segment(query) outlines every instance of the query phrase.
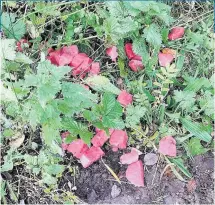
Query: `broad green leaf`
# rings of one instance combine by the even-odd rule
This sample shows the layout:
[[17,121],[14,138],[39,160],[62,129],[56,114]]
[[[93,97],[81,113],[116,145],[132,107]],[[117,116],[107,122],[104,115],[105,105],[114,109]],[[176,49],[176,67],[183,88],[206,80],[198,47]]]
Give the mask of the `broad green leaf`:
[[48,101],[49,101],[55,98],[56,94],[59,92],[61,87],[59,82],[55,82],[54,80],[51,80],[46,83],[38,85],[37,90],[38,99],[41,104],[42,107],[44,107]]
[[5,129],[3,133],[3,136],[6,137],[12,137],[14,135],[14,131],[11,129]]
[[84,110],[83,113],[84,118],[91,122],[99,120],[99,116],[98,115],[97,116],[95,112],[87,110]]
[[27,64],[32,64],[33,62],[29,57],[24,54],[20,52],[17,52],[16,54],[16,58],[14,60],[17,62]]
[[201,139],[195,138],[191,138],[189,142],[187,144],[188,149],[191,155],[194,156],[206,153],[206,152],[209,150],[205,148],[201,145],[200,140]]
[[120,91],[116,86],[111,83],[109,79],[103,76],[95,75],[96,76],[88,77],[85,81],[86,85],[87,84],[95,90],[97,91],[104,92],[110,92],[117,95],[121,92]]
[[53,127],[49,125],[44,125],[42,128],[43,139],[44,139],[47,145],[52,145],[52,142],[59,136],[59,132],[56,127]]
[[15,39],[0,39],[0,58],[3,59],[11,60],[11,61],[15,60],[16,56],[16,52],[15,50],[16,48],[15,43]]
[[125,125],[122,119],[114,119],[114,118],[112,119],[107,116],[104,116],[102,120],[104,126],[109,128],[118,129],[124,129]]
[[3,12],[3,13],[1,17],[1,21],[3,29],[5,33],[8,38],[14,38],[20,40],[22,38],[26,31],[26,27],[24,21],[19,19],[18,18],[15,22],[16,14],[12,13]]
[[106,115],[110,114],[109,113],[113,108],[115,104],[116,100],[115,101],[115,96],[113,94],[109,93],[106,93],[103,95],[102,102],[104,113]]
[[148,62],[149,60],[149,56],[150,57],[146,46],[146,42],[145,42],[144,38],[135,38],[134,40],[133,38],[133,42],[132,46],[134,53],[141,56],[142,58],[143,63],[145,66]]
[[45,172],[43,172],[42,175],[42,181],[41,179],[40,183],[44,183],[48,185],[53,185],[57,183],[57,178],[52,176],[49,174]]
[[118,18],[124,18],[125,16],[126,14],[127,16],[127,11],[124,6],[124,3],[119,1],[110,1],[105,3],[107,6],[111,16]]
[[50,165],[48,165],[43,167],[45,172],[51,175],[56,175],[60,174],[64,171],[65,167],[64,165],[54,164]]
[[69,144],[76,139],[78,138],[74,136],[70,134],[71,135],[68,135],[64,141],[66,144]]
[[123,112],[123,108],[122,107],[118,101],[115,101],[114,107],[113,107],[107,115],[108,117],[113,118],[117,118],[121,117]]
[[209,132],[206,132],[202,124],[196,123],[191,121],[184,118],[180,118],[180,120],[182,123],[183,127],[191,133],[196,137],[206,142],[210,142],[212,138],[208,133]]
[[161,46],[162,40],[159,28],[156,24],[155,25],[154,23],[150,25],[144,29],[144,36],[146,39],[146,41],[154,46]]

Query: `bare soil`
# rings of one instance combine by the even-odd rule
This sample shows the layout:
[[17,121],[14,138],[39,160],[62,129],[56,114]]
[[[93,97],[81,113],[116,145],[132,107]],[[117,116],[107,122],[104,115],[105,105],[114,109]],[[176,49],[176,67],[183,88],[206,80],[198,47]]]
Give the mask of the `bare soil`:
[[[209,153],[202,156],[196,156],[190,163],[189,171],[192,173],[196,183],[196,189],[192,192],[188,192],[186,183],[179,180],[172,174],[164,174],[160,180],[165,164],[160,161],[159,163],[152,166],[144,166],[145,174],[145,187],[141,188],[130,184],[129,183],[124,176],[126,166],[122,166],[118,163],[120,154],[111,152],[112,153],[107,154],[104,162],[110,166],[116,174],[121,177],[122,184],[121,185],[116,181],[105,167],[101,160],[86,169],[80,167],[79,174],[74,185],[78,188],[74,193],[81,198],[85,202],[91,204],[155,204],[159,203],[166,204],[172,204],[176,203],[181,204],[214,204],[214,158],[212,153]],[[143,161],[143,156],[141,158]]]

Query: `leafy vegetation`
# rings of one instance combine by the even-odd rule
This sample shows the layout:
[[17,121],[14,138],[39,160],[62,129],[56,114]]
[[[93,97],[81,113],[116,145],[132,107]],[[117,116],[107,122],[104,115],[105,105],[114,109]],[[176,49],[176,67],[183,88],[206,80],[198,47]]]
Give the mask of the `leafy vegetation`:
[[[177,149],[181,151],[177,157],[164,156],[163,158],[169,165],[174,164],[178,169],[172,168],[175,175],[182,180],[193,177],[187,167],[188,159],[212,150],[214,114],[214,69],[213,48],[214,39],[212,30],[213,26],[212,3],[209,2],[209,11],[204,15],[204,20],[179,22],[177,16],[173,16],[174,3],[170,4],[152,1],[115,1],[111,2],[63,2],[59,3],[29,2],[22,4],[29,6],[24,16],[15,2],[4,2],[1,17],[1,27],[3,31],[1,41],[1,85],[2,114],[1,118],[2,122],[1,144],[3,160],[1,167],[1,173],[12,171],[17,166],[24,166],[29,173],[40,178],[39,183],[47,192],[57,187],[58,182],[65,170],[71,169],[70,165],[65,165],[65,153],[61,146],[64,141],[67,145],[80,137],[89,147],[94,134],[95,128],[102,130],[109,136],[112,129],[119,130],[125,129],[129,138],[129,146],[137,146],[141,149],[157,151],[160,139],[166,136],[175,136]],[[101,71],[99,75],[76,76],[71,72],[75,69],[68,64],[62,66],[57,65],[50,60],[51,53],[47,50],[51,48],[56,52],[66,46],[77,45],[80,53],[90,56],[95,61],[100,63]],[[125,43],[132,43],[133,52],[144,67],[137,72],[133,72],[130,68],[130,59],[125,51]],[[174,52],[174,61],[165,66],[161,66],[159,53],[165,53],[163,48],[171,48]],[[168,35],[172,28],[179,25],[185,28],[184,36],[174,41],[168,40]],[[122,89],[133,95],[133,102],[125,106],[118,99]],[[118,58],[116,62],[111,62],[104,50],[116,45]],[[76,201],[75,197],[70,193],[64,192],[63,196],[55,196],[57,202]],[[4,203],[6,199],[6,180],[3,179],[1,197]],[[70,132],[65,141],[62,136],[63,132]]]

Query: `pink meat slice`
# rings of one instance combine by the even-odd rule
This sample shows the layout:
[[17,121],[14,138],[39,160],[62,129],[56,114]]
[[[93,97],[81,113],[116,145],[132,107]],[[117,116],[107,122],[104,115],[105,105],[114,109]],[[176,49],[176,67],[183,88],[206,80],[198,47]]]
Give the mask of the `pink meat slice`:
[[119,149],[125,149],[127,145],[128,137],[126,132],[122,130],[114,130],[111,135],[110,138],[109,142],[113,149],[113,151],[117,151]]
[[183,27],[176,27],[172,29],[169,34],[168,37],[169,40],[175,40],[183,37],[185,30]]
[[79,53],[75,56],[74,57],[70,64],[69,65],[69,66],[77,68],[77,67],[81,65],[86,58],[88,58],[88,56],[84,53]]
[[127,90],[122,90],[119,95],[117,99],[117,100],[122,106],[126,106],[132,103],[133,99],[133,96],[127,92],[125,91]]
[[92,141],[93,146],[98,147],[102,147],[106,141],[107,141],[109,137],[107,136],[105,131],[103,130],[99,130],[101,131],[98,131],[96,135],[92,138],[91,143]]
[[80,159],[80,161],[83,167],[86,168],[88,167],[96,161],[100,159],[101,157],[105,155],[105,154],[101,149],[100,147],[96,147],[92,146],[92,147],[88,149],[88,150],[83,153]]
[[144,185],[144,173],[143,164],[141,160],[137,161],[129,165],[128,166],[127,170],[126,171],[126,177],[128,180],[129,181],[134,185],[139,187],[143,187]]
[[142,61],[142,60],[141,56],[138,55],[134,53],[133,49],[132,48],[132,44],[130,43],[126,43],[125,46],[125,51],[127,56],[129,60],[133,59]]
[[159,152],[163,154],[163,155],[167,155],[173,157],[177,156],[176,155],[176,140],[171,136],[167,136],[163,138],[159,141]]
[[118,57],[118,53],[117,48],[116,46],[111,46],[113,47],[110,47],[106,49],[106,53],[112,60],[112,61],[116,62],[116,58]]
[[135,162],[138,161],[139,156],[140,152],[140,151],[134,148],[133,148],[130,153],[123,154],[120,158],[120,162],[123,164],[130,164]]
[[133,59],[129,61],[129,67],[130,67],[132,71],[137,72],[143,69],[144,67],[142,63],[142,61]]
[[95,75],[99,74],[100,70],[100,66],[99,62],[94,62],[91,64],[91,68],[89,72],[90,75]]
[[174,60],[174,56],[171,54],[166,53],[162,53],[160,52],[158,56],[160,66],[165,67],[167,66]]
[[76,158],[80,158],[82,156],[85,151],[89,149],[88,145],[84,143],[85,142],[81,139],[76,139],[78,140],[75,140],[71,143],[69,145],[67,149],[67,151],[71,152]]

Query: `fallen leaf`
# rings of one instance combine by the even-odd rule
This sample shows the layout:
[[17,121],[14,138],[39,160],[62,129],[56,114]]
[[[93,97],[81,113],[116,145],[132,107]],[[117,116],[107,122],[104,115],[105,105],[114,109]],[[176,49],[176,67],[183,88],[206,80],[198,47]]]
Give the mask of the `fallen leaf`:
[[116,62],[116,58],[118,57],[117,47],[115,46],[113,46],[111,47],[106,50],[106,54],[109,56],[111,56],[109,57],[113,60],[112,61]]
[[185,30],[183,27],[176,27],[172,29],[169,34],[168,37],[169,40],[175,40],[180,38],[183,37]]
[[176,143],[175,139],[171,136],[167,136],[163,138],[162,138],[159,143],[159,151],[161,154],[173,157],[177,156],[176,155]]
[[133,163],[129,165],[128,166],[127,170],[126,171],[126,177],[128,180],[129,181],[136,186],[141,187],[145,186],[144,185],[144,173],[142,161],[139,160],[139,161]]
[[121,105],[126,107],[127,105],[131,104],[133,100],[133,96],[124,90],[122,90],[118,96],[117,100]]
[[14,148],[18,148],[23,144],[25,137],[24,135],[19,134],[19,137],[15,139],[10,141],[9,144],[10,146]]
[[158,159],[158,156],[154,153],[147,153],[144,157],[144,164],[147,165],[151,166],[157,163]]

